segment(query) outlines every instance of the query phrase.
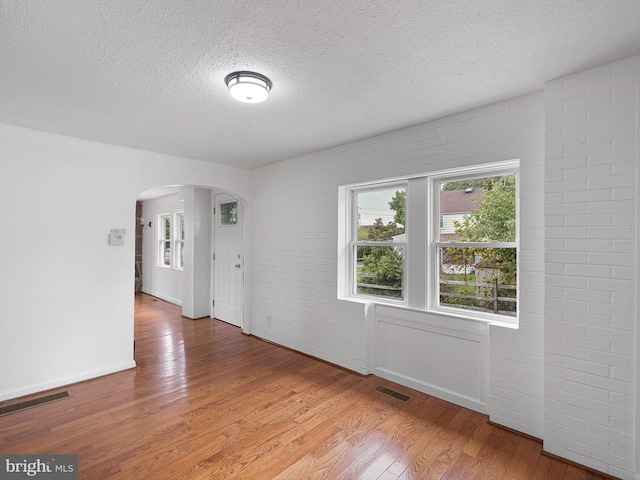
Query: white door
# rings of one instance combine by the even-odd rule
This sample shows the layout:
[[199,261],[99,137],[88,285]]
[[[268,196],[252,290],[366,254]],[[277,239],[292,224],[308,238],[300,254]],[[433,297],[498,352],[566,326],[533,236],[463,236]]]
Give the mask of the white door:
[[214,269],[214,290],[213,317],[237,326],[242,327],[242,318],[243,314],[242,303],[243,268],[241,210],[241,203],[228,194],[217,194],[215,198]]

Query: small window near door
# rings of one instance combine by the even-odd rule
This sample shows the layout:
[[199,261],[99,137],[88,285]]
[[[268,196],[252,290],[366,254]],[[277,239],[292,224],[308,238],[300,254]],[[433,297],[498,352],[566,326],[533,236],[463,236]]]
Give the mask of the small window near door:
[[229,226],[237,224],[237,201],[230,201],[230,202],[219,203],[220,213],[219,220],[221,226]]

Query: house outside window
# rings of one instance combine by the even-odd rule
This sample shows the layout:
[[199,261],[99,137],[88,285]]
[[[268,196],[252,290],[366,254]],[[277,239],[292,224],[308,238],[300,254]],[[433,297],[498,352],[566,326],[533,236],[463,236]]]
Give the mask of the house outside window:
[[367,184],[340,187],[340,200],[344,206],[343,253],[339,253],[339,274],[345,280],[339,280],[339,298],[390,304],[438,313],[512,325],[517,323],[517,273],[518,227],[517,210],[518,160],[450,170]]
[[432,253],[435,257],[433,263],[437,268],[432,282],[437,285],[437,294],[434,298],[435,307],[455,308],[515,317],[517,309],[517,255],[516,174],[512,174],[483,177],[446,179],[442,178],[433,180],[434,191],[438,192],[437,202],[438,214],[443,220],[432,236]]

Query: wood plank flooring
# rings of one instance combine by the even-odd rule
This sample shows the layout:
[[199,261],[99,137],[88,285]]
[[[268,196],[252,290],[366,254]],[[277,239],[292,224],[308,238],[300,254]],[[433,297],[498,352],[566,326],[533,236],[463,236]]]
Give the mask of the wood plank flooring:
[[[373,376],[364,377],[242,334],[238,328],[209,318],[195,321],[181,318],[179,308],[143,294],[137,294],[135,327],[137,368],[70,386],[71,398],[0,417],[0,453],[79,454],[80,479],[236,479],[269,480],[336,479],[344,480],[473,479],[527,479],[595,480],[603,478],[579,468],[542,455],[539,442],[488,424],[485,416]],[[406,404],[373,390],[379,384],[414,398]]]

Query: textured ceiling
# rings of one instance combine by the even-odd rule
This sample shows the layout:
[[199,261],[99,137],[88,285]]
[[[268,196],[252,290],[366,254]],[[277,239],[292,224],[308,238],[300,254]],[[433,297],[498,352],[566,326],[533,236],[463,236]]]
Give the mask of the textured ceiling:
[[[0,0],[0,122],[18,125],[88,139],[249,168],[425,121],[543,88],[544,81],[640,52],[640,0],[346,0],[67,0]],[[232,101],[224,84],[226,74],[241,69],[255,70],[269,76],[274,86],[269,100],[262,104],[244,104]]]

